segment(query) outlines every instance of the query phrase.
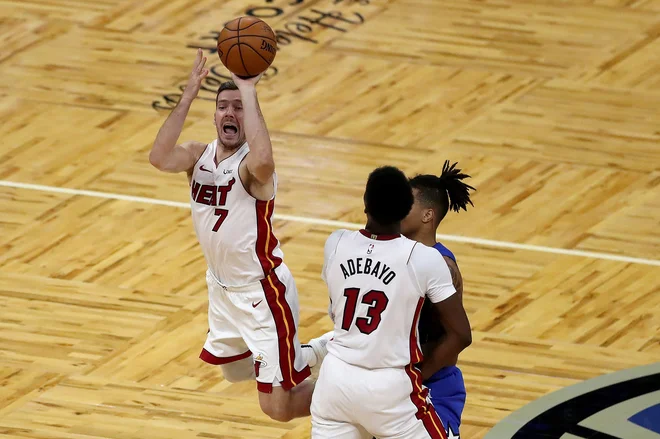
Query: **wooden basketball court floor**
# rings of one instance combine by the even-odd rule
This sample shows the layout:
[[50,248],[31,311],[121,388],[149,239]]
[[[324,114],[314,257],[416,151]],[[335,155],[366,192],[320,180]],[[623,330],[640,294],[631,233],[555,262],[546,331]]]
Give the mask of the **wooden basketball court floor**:
[[660,360],[660,5],[659,0],[222,0],[0,0],[0,139],[0,435],[4,438],[308,438],[309,418],[284,424],[272,421],[260,412],[254,383],[228,384],[218,369],[197,359],[207,330],[204,262],[190,222],[185,176],[159,173],[147,161],[152,140],[185,82],[197,47],[204,47],[213,71],[193,107],[181,140],[214,138],[212,94],[225,72],[211,47],[224,22],[249,12],[262,17],[279,33],[280,50],[268,77],[259,85],[259,96],[272,135],[280,181],[275,227],[300,291],[302,341],[331,329],[321,272],[323,240],[337,227],[357,227],[364,222],[361,196],[368,172],[379,165],[394,164],[410,174],[439,172],[445,159],[459,162],[477,188],[471,210],[447,216],[440,239],[456,253],[465,279],[465,301],[475,340],[460,358],[468,393],[461,438],[480,438],[506,415],[545,394],[592,377]]

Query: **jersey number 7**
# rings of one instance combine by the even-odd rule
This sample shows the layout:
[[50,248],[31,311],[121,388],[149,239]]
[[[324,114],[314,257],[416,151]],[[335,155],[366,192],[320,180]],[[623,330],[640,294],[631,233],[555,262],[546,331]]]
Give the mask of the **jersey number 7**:
[[[389,300],[383,291],[371,290],[362,297],[361,303],[370,305],[366,313],[366,317],[359,317],[355,319],[355,325],[361,333],[368,335],[375,331],[381,322],[381,315],[388,305]],[[342,329],[349,331],[354,318],[360,291],[358,288],[345,288],[344,293],[346,300],[342,322]]]
[[218,218],[213,228],[212,229],[213,232],[217,232],[222,224],[226,218],[228,214],[228,210],[219,208],[215,208],[215,215],[219,217]]

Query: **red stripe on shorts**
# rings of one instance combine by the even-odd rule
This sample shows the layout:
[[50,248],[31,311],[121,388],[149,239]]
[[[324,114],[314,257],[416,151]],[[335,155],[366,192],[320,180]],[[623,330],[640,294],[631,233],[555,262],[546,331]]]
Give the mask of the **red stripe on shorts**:
[[[279,279],[273,270],[269,276],[261,280],[267,303],[274,319],[278,337],[278,343],[279,363],[283,378],[281,384],[284,390],[289,390],[311,375],[311,371],[307,365],[300,371],[295,371],[295,355],[296,353],[294,341],[296,330],[293,315],[285,296],[286,292],[286,287]],[[258,390],[269,394],[272,389],[272,384],[264,383],[258,383]]]
[[417,408],[416,418],[423,422],[423,424],[432,439],[447,439],[446,432],[442,423],[434,409],[433,405],[427,402],[426,398],[429,390],[422,387],[422,379],[421,372],[412,365],[407,365],[405,370],[411,381],[412,389],[410,396],[412,402]]
[[249,350],[245,353],[233,356],[225,357],[218,357],[212,354],[204,348],[200,354],[199,358],[208,363],[214,365],[218,365],[227,364],[236,361],[238,361],[249,357],[253,354]]
[[411,381],[412,389],[410,396],[412,402],[417,409],[416,417],[422,421],[427,431],[432,439],[447,439],[446,433],[442,423],[436,413],[433,405],[427,402],[428,389],[424,389],[421,382],[423,382],[421,372],[413,365],[423,361],[423,356],[417,338],[419,316],[424,302],[424,298],[420,298],[413,317],[413,321],[410,336],[410,356],[411,364],[405,367],[406,372]]

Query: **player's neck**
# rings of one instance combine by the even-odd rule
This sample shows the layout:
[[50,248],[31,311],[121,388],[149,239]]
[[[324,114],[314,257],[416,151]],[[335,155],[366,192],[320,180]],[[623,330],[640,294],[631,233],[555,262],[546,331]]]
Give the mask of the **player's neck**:
[[379,224],[373,221],[367,221],[365,228],[365,230],[372,234],[377,235],[395,235],[400,234],[401,228],[399,223],[391,225],[385,226]]
[[430,232],[423,232],[425,233],[420,233],[420,235],[418,239],[414,239],[419,242],[420,242],[425,245],[430,247],[434,246],[437,243],[436,238],[434,231]]
[[230,146],[226,146],[220,141],[218,141],[218,145],[216,153],[216,162],[219,163],[227,158],[231,156],[238,151],[238,150],[245,142],[236,145]]
[[408,237],[413,240],[421,243],[427,246],[431,247],[437,243],[435,233],[435,229],[427,228],[421,228],[411,236]]

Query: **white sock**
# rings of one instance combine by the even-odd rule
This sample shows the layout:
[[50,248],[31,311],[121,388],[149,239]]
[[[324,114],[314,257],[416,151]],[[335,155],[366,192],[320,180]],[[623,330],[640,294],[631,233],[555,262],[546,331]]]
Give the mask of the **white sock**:
[[314,367],[317,363],[317,359],[316,355],[314,351],[310,345],[303,345],[305,344],[301,345],[302,354],[305,361],[310,367]]

